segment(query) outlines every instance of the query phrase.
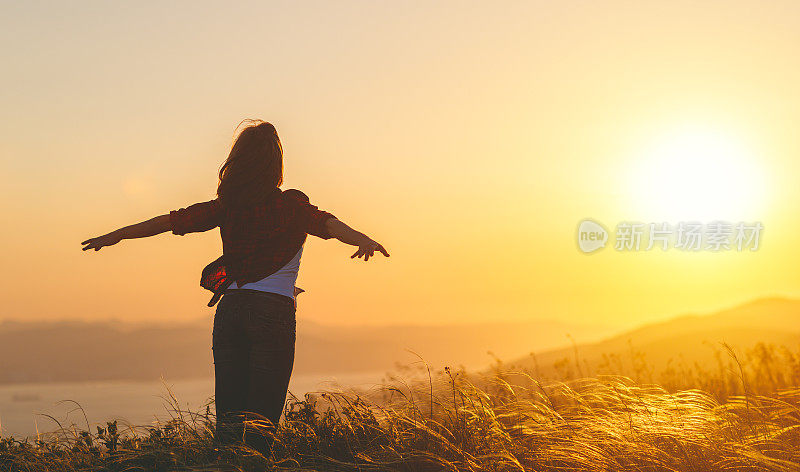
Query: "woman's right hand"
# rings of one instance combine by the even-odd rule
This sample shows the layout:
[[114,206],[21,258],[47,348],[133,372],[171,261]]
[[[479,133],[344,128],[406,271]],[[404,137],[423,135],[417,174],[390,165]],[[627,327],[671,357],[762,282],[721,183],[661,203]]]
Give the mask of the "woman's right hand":
[[359,245],[359,249],[350,257],[353,258],[357,257],[359,258],[364,257],[364,261],[366,261],[373,256],[375,251],[382,253],[386,257],[390,256],[388,252],[382,245],[375,241],[371,239],[367,238],[367,240]]
[[363,257],[365,261],[374,255],[375,250],[381,252],[384,256],[389,257],[389,254],[383,246],[362,233],[355,230],[336,218],[332,217],[326,220],[325,224],[329,235],[345,243],[360,248],[350,258]]

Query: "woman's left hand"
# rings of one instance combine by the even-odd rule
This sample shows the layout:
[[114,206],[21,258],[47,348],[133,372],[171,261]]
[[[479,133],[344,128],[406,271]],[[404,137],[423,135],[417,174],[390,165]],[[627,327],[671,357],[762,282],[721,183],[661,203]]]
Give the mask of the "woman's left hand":
[[122,238],[115,233],[117,232],[113,232],[102,236],[89,239],[80,243],[85,246],[81,249],[85,251],[92,249],[99,251],[103,247],[107,246],[111,246],[120,242]]

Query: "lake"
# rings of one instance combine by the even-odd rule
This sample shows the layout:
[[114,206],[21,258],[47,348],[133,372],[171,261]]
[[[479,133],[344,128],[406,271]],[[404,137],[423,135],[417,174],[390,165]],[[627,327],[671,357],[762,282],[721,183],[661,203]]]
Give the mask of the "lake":
[[[148,425],[171,418],[166,399],[168,395],[167,386],[176,397],[182,409],[204,410],[203,406],[214,393],[214,378],[196,379],[167,381],[106,381],[88,382],[20,384],[0,385],[0,436],[26,437],[58,429],[57,423],[42,414],[53,416],[64,426],[75,424],[82,428],[87,427],[84,415],[73,401],[81,405],[90,425],[105,425],[106,421],[117,419],[122,423],[137,425]],[[293,375],[288,391],[302,399],[306,392],[341,389],[345,390],[349,387],[368,388],[380,384],[385,372],[363,372],[334,375]]]

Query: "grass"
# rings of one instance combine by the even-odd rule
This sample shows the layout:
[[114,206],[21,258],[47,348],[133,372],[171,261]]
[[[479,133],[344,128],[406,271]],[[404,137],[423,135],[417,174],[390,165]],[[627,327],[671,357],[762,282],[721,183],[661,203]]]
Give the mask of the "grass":
[[[318,470],[479,471],[728,471],[800,471],[800,354],[778,347],[762,345],[741,354],[723,347],[719,365],[709,369],[691,365],[654,372],[640,354],[632,352],[631,372],[591,372],[558,378],[541,378],[528,371],[512,371],[498,362],[492,371],[480,376],[447,368],[433,373],[422,363],[418,370],[423,380],[390,383],[370,392],[326,392],[288,401],[283,422],[276,432],[273,456],[263,457],[244,445],[216,448],[213,439],[214,414],[210,404],[201,412],[180,411],[173,396],[173,419],[152,427],[119,427],[115,422],[91,432],[72,426],[29,440],[0,438],[0,469],[13,471],[142,470],[264,470],[270,468],[301,468]],[[602,368],[613,371],[612,361]]]

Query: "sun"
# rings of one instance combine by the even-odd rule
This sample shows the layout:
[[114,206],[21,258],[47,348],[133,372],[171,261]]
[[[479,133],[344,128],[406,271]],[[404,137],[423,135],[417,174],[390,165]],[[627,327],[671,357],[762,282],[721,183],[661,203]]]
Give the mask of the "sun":
[[708,222],[718,220],[743,220],[755,218],[762,207],[764,191],[763,173],[754,153],[741,137],[732,132],[704,127],[684,127],[664,134],[653,140],[637,158],[630,178],[637,209],[655,221],[693,221]]

